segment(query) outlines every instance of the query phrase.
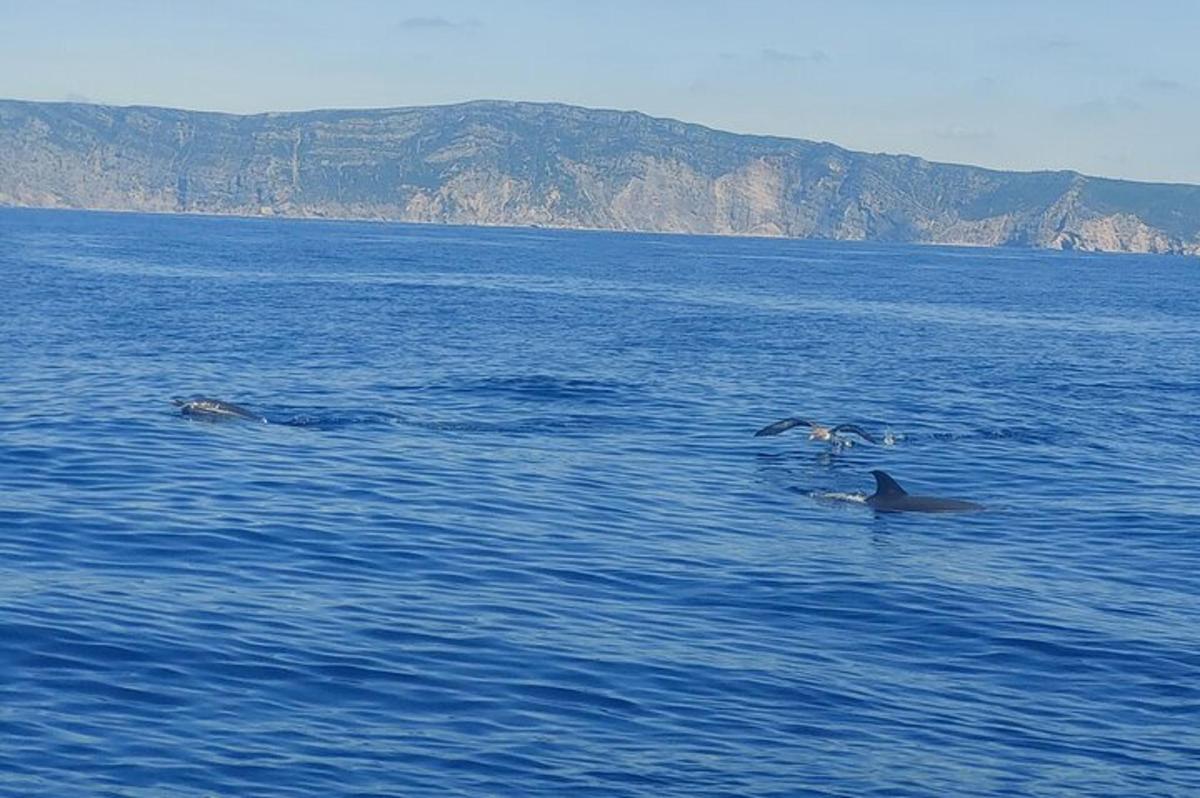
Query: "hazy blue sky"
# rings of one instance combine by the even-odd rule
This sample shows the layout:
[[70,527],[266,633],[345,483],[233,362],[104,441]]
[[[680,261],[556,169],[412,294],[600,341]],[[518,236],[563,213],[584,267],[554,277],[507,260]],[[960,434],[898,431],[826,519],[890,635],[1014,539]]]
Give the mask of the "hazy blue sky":
[[268,110],[436,104],[483,98],[542,100],[644,111],[728,130],[827,140],[853,149],[909,153],[932,159],[1014,169],[1072,168],[1086,173],[1200,184],[1200,3],[1189,0],[994,0],[834,0],[829,2],[634,0],[397,1],[173,0],[0,0],[0,97],[159,105],[246,113]]

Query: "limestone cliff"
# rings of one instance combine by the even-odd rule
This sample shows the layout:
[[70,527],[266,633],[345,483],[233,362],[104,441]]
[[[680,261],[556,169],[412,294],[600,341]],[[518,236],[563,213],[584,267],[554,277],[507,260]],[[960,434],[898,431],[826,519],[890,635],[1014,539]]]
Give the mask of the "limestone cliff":
[[1067,172],[1014,173],[935,163],[905,156],[860,153],[805,140],[738,135],[642,114],[549,104],[485,102],[422,108],[320,111],[242,116],[156,108],[0,101],[0,205],[201,213],[359,218],[470,224],[537,225],[627,230],[1200,254],[1200,187],[1106,180]]

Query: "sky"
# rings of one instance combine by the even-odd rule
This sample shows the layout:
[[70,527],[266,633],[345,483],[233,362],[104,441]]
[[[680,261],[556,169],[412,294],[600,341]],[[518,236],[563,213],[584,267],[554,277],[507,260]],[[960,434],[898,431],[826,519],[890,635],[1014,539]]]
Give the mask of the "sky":
[[911,154],[928,159],[1018,170],[1063,169],[1129,179],[1200,184],[1200,3],[1192,0],[746,0],[508,0],[345,0],[313,3],[307,0],[0,0],[0,94],[2,98],[152,105],[243,113],[270,111],[442,104],[478,99],[547,101],[639,111],[731,131],[828,141],[854,150]]

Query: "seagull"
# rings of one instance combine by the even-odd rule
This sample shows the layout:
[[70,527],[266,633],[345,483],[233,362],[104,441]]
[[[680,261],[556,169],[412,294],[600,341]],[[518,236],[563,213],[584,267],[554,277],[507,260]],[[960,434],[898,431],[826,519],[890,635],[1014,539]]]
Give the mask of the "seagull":
[[844,437],[842,433],[853,434],[870,443],[879,443],[876,439],[860,427],[853,424],[841,424],[829,426],[798,418],[793,417],[778,421],[760,429],[755,433],[755,437],[770,436],[777,435],[798,426],[807,426],[809,430],[809,440],[828,441],[838,447],[852,445],[852,441]]

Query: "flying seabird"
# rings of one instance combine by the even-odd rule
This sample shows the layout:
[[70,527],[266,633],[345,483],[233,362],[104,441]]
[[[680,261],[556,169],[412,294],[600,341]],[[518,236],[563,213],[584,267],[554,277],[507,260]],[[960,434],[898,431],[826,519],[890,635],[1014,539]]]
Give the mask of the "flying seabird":
[[842,433],[853,434],[870,443],[879,443],[876,439],[860,427],[853,424],[840,424],[832,426],[827,426],[803,419],[792,417],[775,422],[757,431],[754,437],[771,436],[777,435],[798,426],[807,426],[809,430],[809,439],[832,442],[836,445],[848,445],[852,442],[843,437]]

